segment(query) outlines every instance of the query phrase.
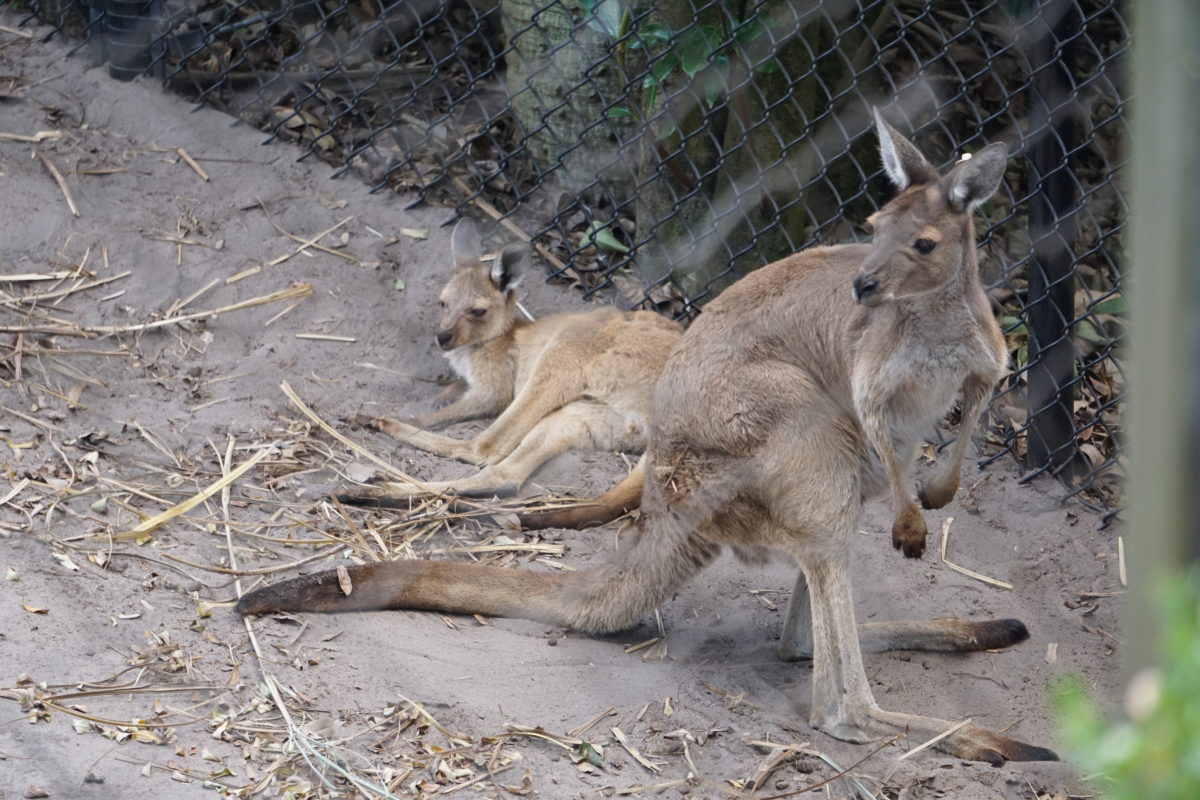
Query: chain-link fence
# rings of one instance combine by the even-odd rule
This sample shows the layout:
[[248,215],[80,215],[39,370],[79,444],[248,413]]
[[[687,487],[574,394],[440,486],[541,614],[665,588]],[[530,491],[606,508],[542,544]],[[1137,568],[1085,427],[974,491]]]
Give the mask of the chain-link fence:
[[1006,141],[1015,156],[1000,194],[983,207],[981,264],[1004,322],[1014,369],[995,396],[988,427],[997,453],[1015,452],[1034,473],[1054,472],[1076,492],[1111,505],[1119,470],[1123,384],[1120,356],[1126,313],[1122,287],[1125,204],[1121,183],[1126,138],[1124,57],[1129,37],[1121,5],[1110,0],[998,0],[994,2],[827,0],[415,0],[75,0],[33,0],[39,17],[88,40],[92,57],[121,79],[148,71],[176,89],[237,116],[379,186],[415,191],[420,198],[464,208],[473,204],[533,240],[558,277],[687,319],[737,276],[805,246],[862,239],[861,221],[879,206],[886,190],[870,128],[870,107],[875,104],[941,166],[992,141]]

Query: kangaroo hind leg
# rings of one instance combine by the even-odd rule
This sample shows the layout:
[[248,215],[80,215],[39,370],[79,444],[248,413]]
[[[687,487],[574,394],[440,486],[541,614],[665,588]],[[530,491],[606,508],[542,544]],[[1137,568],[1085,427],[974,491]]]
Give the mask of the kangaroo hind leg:
[[[814,648],[812,725],[837,738],[859,742],[896,734],[906,734],[913,743],[920,743],[949,731],[955,724],[949,721],[917,715],[885,711],[877,706],[866,679],[853,612],[848,566],[848,554],[815,551],[801,555],[809,585],[812,606]],[[995,732],[973,726],[962,726],[934,746],[957,757],[999,765],[1008,760],[1058,760],[1053,751],[1011,739]]]

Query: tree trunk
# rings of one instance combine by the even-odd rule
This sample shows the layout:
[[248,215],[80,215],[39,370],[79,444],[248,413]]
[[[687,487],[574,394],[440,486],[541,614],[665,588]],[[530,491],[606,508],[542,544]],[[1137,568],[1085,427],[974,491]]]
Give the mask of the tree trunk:
[[501,0],[501,15],[505,34],[511,48],[506,57],[506,77],[513,113],[520,128],[520,137],[540,174],[553,173],[553,182],[577,193],[597,184],[619,197],[629,194],[634,176],[621,153],[622,143],[628,141],[633,128],[631,120],[606,118],[605,110],[612,105],[624,106],[625,80],[616,57],[616,48],[610,35],[587,25],[580,0]]

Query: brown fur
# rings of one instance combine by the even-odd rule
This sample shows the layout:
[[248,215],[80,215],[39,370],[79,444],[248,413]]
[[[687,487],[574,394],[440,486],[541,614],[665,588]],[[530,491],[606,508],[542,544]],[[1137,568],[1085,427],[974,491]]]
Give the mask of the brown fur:
[[[390,505],[425,492],[443,492],[469,496],[514,495],[537,468],[554,456],[569,449],[643,451],[653,386],[682,331],[677,324],[651,312],[623,312],[610,308],[548,316],[531,323],[518,317],[516,286],[528,265],[529,251],[524,245],[509,246],[490,267],[480,260],[480,243],[472,222],[463,219],[451,234],[455,271],[440,295],[442,313],[437,342],[463,380],[443,394],[453,398],[448,405],[407,421],[361,416],[355,420],[428,452],[483,466],[480,472],[459,480],[416,485],[389,483],[338,496],[345,501]],[[536,527],[551,519],[564,522],[614,518],[629,506],[628,480],[603,497],[604,507],[579,512],[563,510],[541,520],[531,515],[526,519]],[[428,431],[458,421],[496,415],[494,422],[474,439],[460,440]]]
[[[329,572],[259,589],[242,598],[238,611],[403,607],[524,616],[596,633],[626,628],[664,601],[726,547],[752,561],[782,553],[801,567],[780,644],[784,657],[813,656],[811,724],[833,736],[858,743],[905,730],[917,742],[949,730],[949,721],[881,710],[874,701],[863,666],[861,651],[893,648],[971,650],[1008,646],[1028,636],[1016,620],[977,622],[956,619],[855,625],[850,584],[849,543],[864,502],[896,483],[897,466],[910,458],[926,428],[939,420],[962,385],[970,420],[1004,363],[1002,344],[978,276],[970,211],[996,190],[1007,155],[995,144],[940,178],[913,146],[878,119],[884,166],[903,191],[875,216],[875,243],[807,250],[750,274],[714,300],[681,340],[656,387],[643,493],[643,515],[631,539],[605,563],[585,573],[547,574],[463,564],[400,562],[349,569],[355,590],[346,598]],[[1053,752],[968,725],[941,740],[937,746],[961,758],[988,761],[1055,759]],[[937,501],[953,495],[962,445],[924,494]],[[922,254],[917,240],[938,235],[936,247]]]

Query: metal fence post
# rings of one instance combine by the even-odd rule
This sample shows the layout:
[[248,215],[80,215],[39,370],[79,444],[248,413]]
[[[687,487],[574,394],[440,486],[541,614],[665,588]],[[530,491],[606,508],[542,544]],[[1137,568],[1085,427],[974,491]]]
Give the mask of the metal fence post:
[[1028,152],[1029,224],[1032,252],[1028,267],[1028,301],[1025,312],[1030,339],[1027,405],[1030,422],[1028,437],[1028,461],[1031,468],[1071,478],[1080,458],[1074,440],[1072,396],[1075,382],[1075,352],[1071,339],[1075,288],[1074,259],[1076,186],[1071,167],[1071,153],[1078,145],[1078,125],[1071,95],[1075,83],[1067,72],[1074,63],[1074,40],[1080,27],[1074,0],[1043,0],[1035,18],[1044,21],[1044,28],[1033,31],[1035,39],[1029,56],[1034,73],[1030,101],[1032,144]]

